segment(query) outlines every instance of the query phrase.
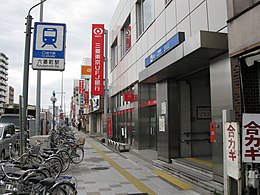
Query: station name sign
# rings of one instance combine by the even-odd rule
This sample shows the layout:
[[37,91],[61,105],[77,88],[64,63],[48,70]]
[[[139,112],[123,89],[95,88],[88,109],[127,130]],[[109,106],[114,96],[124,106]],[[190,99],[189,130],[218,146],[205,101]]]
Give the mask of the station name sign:
[[171,50],[178,46],[180,44],[185,41],[185,36],[184,32],[179,32],[176,34],[161,46],[145,59],[145,67],[147,67],[151,65],[154,62],[167,53]]
[[66,24],[36,22],[34,26],[34,34],[33,53],[32,68],[35,70],[50,70],[63,71],[65,68],[65,52],[66,44],[65,46],[66,34]]

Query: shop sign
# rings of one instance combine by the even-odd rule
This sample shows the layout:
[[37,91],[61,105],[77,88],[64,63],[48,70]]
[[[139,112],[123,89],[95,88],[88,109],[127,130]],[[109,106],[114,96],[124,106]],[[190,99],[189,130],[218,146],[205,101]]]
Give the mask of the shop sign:
[[93,96],[91,100],[92,102],[92,110],[95,111],[99,110],[100,108],[100,96],[94,96],[94,98]]
[[243,114],[242,125],[243,129],[242,136],[242,160],[243,162],[252,163],[260,163],[260,114]]
[[152,99],[154,100],[150,100],[145,103],[146,106],[151,106],[156,105],[156,99]]
[[156,50],[149,56],[145,59],[145,67],[146,67],[150,66],[153,62],[157,60],[168,52],[176,47],[183,42],[184,42],[185,38],[185,36],[184,32],[179,32],[176,34],[161,46]]
[[84,90],[84,80],[79,80],[79,94],[83,94]]
[[81,78],[88,79],[90,78],[91,74],[91,66],[81,66]]
[[91,75],[91,94],[94,95],[103,95],[104,93],[104,24],[92,24],[92,56]]
[[88,101],[89,99],[89,92],[88,91],[84,91],[84,101]]
[[126,32],[126,51],[128,51],[131,47],[131,26],[128,26]]
[[210,122],[210,142],[212,143],[216,142],[216,122]]
[[135,99],[135,94],[129,94],[125,93],[124,95],[123,93],[123,101],[128,101],[133,102]]
[[227,169],[227,175],[237,180],[240,178],[240,154],[239,149],[240,141],[239,136],[240,138],[239,129],[239,124],[236,122],[225,122],[224,131],[224,142],[225,150],[224,148],[226,161]]
[[108,136],[112,136],[112,119],[110,118],[108,118],[107,121],[108,135]]

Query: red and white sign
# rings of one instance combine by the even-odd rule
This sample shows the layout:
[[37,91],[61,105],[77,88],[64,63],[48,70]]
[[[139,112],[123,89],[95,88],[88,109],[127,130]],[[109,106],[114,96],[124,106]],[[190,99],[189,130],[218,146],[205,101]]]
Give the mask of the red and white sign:
[[131,47],[131,26],[128,26],[126,30],[126,51],[128,51]]
[[89,99],[89,92],[88,91],[84,91],[84,101],[88,101]]
[[239,148],[240,143],[239,134],[239,124],[236,122],[225,122],[224,131],[224,143],[225,149],[224,147],[226,161],[227,169],[227,175],[237,180],[240,178],[240,155]]
[[108,132],[108,136],[112,136],[112,119],[111,118],[107,118],[107,126]]
[[242,136],[242,160],[243,162],[256,163],[260,163],[260,114],[243,114],[242,125],[243,129]]
[[135,94],[125,94],[127,93],[123,94],[123,99],[124,101],[128,101],[133,102],[135,99]]
[[92,24],[92,51],[91,78],[91,94],[94,95],[99,95],[103,96],[104,94],[104,24]]
[[154,99],[152,100],[146,101],[145,104],[147,107],[150,106],[156,105],[156,99]]
[[79,94],[83,94],[84,92],[84,80],[79,80]]
[[211,143],[215,143],[216,141],[216,122],[210,122],[210,141]]

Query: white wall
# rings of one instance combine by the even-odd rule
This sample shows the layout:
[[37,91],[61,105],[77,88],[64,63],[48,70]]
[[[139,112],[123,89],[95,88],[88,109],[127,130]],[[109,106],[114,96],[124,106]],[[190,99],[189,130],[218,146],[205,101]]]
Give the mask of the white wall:
[[[136,0],[121,0],[115,12],[110,24],[109,31],[110,35],[109,40],[111,46],[117,36],[118,40],[118,65],[113,69],[109,75],[109,84],[111,87],[111,91],[110,95],[114,95],[138,80],[138,74],[145,69],[144,63],[146,58],[154,51],[179,31],[185,32],[185,39],[187,40],[200,30],[212,31],[216,32],[226,27],[227,13],[226,4],[226,0],[173,0],[165,8],[164,1],[154,0],[155,6],[155,20],[144,32],[140,37],[136,38],[136,8],[135,6]],[[131,44],[132,48],[121,58],[121,35],[120,30],[129,14],[131,14],[131,25],[132,29]]]

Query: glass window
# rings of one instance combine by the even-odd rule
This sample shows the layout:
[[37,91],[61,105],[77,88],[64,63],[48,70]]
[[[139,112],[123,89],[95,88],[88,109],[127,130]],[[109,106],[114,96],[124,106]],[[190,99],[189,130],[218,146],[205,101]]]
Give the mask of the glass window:
[[137,22],[137,38],[141,35],[144,30],[151,24],[154,19],[154,0],[138,0],[136,4]]
[[116,39],[112,45],[111,48],[111,69],[113,70],[117,64],[118,62],[118,48],[117,37]]
[[122,36],[122,56],[124,56],[124,55],[131,47],[131,22],[130,15],[129,15],[124,25],[123,26],[122,30],[121,28]]

